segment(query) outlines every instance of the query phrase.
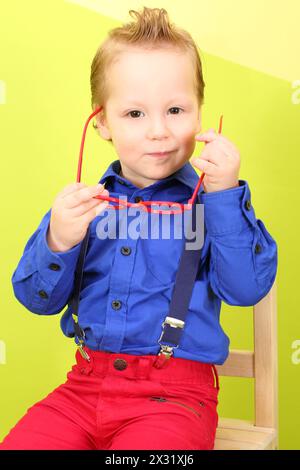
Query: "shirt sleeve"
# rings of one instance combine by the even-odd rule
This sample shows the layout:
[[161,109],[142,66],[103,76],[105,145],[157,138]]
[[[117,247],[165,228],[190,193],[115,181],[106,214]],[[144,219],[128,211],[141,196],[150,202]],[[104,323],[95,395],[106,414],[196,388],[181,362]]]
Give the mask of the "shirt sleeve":
[[267,230],[264,224],[260,219],[256,219],[255,213],[251,201],[251,196],[247,181],[239,180],[239,187],[229,189],[211,193],[200,192],[200,200],[204,205],[204,216],[207,233],[211,241],[210,256],[209,277],[212,290],[221,300],[230,305],[245,306],[252,306],[259,302],[270,290],[275,280],[277,268],[277,244]]
[[24,251],[18,264],[12,276],[12,284],[15,296],[27,309],[34,313],[47,315],[59,313],[65,307],[72,292],[76,265],[80,251],[81,242],[66,252],[53,252],[49,247],[47,243],[47,232],[49,227],[51,212],[51,208],[44,216],[37,229],[26,243]]

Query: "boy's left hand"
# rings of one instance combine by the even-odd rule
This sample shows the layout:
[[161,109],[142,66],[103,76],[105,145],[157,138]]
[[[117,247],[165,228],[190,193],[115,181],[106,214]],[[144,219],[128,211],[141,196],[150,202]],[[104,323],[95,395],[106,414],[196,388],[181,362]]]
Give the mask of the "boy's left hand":
[[214,129],[210,129],[194,138],[198,141],[205,142],[206,144],[199,157],[192,158],[191,163],[200,170],[205,173],[203,180],[204,191],[207,193],[238,187],[239,183],[240,155],[238,149],[227,138],[220,134],[216,133]]

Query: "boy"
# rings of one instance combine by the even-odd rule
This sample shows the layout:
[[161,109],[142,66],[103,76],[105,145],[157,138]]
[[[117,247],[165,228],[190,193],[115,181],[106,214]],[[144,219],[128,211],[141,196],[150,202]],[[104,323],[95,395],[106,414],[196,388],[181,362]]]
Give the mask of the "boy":
[[[57,314],[66,306],[74,288],[74,274],[83,238],[90,229],[79,309],[78,322],[85,334],[86,357],[76,353],[76,363],[67,376],[67,381],[30,409],[11,431],[0,447],[8,449],[213,449],[218,418],[217,411],[219,384],[214,364],[223,364],[228,354],[229,340],[219,324],[221,301],[233,305],[252,306],[266,295],[275,280],[278,248],[263,223],[255,217],[247,182],[239,179],[240,155],[234,144],[211,129],[197,139],[207,143],[199,159],[193,159],[193,164],[206,174],[199,195],[204,206],[206,234],[185,325],[179,345],[163,365],[157,365],[161,327],[168,311],[183,245],[180,239],[99,237],[99,224],[107,204],[92,197],[99,194],[117,197],[125,195],[131,202],[162,200],[187,203],[198,181],[197,174],[188,161],[195,148],[195,135],[200,131],[204,84],[198,52],[189,34],[169,24],[166,10],[145,8],[141,14],[136,12],[137,21],[111,31],[110,36],[97,52],[92,64],[91,83],[93,108],[103,105],[103,111],[96,116],[96,127],[103,138],[113,143],[119,158],[110,165],[97,186],[89,187],[81,183],[70,184],[57,196],[52,207],[28,242],[12,280],[16,297],[31,311],[38,314]],[[70,304],[60,322],[65,335],[71,337],[76,333]]]

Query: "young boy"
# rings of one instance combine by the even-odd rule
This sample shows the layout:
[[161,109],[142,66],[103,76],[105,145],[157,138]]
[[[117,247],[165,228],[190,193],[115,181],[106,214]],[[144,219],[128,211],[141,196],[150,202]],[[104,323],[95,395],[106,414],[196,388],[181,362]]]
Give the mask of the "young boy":
[[204,210],[206,234],[187,315],[180,342],[169,357],[161,353],[159,341],[163,323],[168,313],[183,245],[183,239],[167,238],[101,237],[100,223],[108,203],[94,199],[95,195],[124,196],[133,203],[143,201],[171,201],[187,204],[199,179],[189,160],[195,148],[195,136],[201,129],[201,110],[204,86],[200,59],[195,44],[188,33],[169,24],[166,10],[145,8],[142,13],[134,12],[137,21],[112,30],[108,39],[101,45],[92,63],[91,82],[93,108],[103,105],[103,111],[96,115],[96,126],[102,138],[112,142],[119,158],[110,165],[97,186],[89,187],[81,183],[71,184],[62,190],[28,242],[12,279],[16,298],[35,314],[57,314],[69,303],[61,321],[62,332],[72,338],[75,333],[73,313],[69,300],[74,288],[74,277],[83,241],[89,231],[78,322],[85,335],[84,354],[76,353],[76,363],[67,374],[67,381],[29,409],[4,440],[1,449],[213,449],[218,417],[217,411],[219,384],[214,364],[223,364],[228,354],[229,340],[219,324],[221,303],[244,306],[254,305],[268,293],[274,281],[277,267],[277,246],[260,219],[256,219],[247,182],[239,179],[240,155],[233,143],[212,128],[197,139],[206,143],[200,159],[193,159],[193,165],[206,173],[199,194]]

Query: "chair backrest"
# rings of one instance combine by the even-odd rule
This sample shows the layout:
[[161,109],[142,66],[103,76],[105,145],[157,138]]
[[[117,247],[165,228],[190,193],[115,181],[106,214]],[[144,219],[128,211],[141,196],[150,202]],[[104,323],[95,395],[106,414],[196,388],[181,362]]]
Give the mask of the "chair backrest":
[[278,430],[278,375],[277,366],[278,362],[277,355],[277,285],[275,280],[272,287],[267,295],[253,307],[254,347],[254,351],[240,350],[231,350],[227,359],[223,365],[216,365],[218,373],[222,376],[229,376],[250,377],[254,378],[255,413],[254,422],[255,426],[270,427]]

